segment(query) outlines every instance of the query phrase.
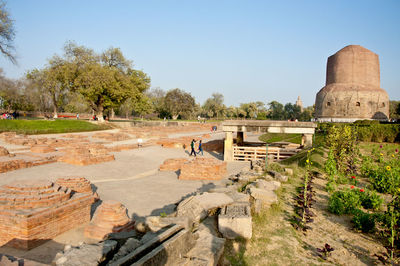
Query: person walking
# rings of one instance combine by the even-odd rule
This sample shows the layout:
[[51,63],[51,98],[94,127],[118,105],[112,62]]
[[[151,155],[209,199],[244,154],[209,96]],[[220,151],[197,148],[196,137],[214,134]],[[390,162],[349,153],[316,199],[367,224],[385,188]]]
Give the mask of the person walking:
[[198,150],[197,154],[201,154],[199,153],[201,152],[202,157],[203,155],[202,140],[200,140],[199,143]]
[[195,146],[195,142],[197,142],[193,139],[191,143],[191,151],[190,156],[193,154],[196,158]]

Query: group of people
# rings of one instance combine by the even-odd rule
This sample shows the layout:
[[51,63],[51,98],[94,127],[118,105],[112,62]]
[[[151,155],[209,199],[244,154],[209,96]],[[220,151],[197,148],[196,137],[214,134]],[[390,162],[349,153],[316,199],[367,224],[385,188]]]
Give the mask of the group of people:
[[20,116],[19,115],[15,110],[13,113],[4,112],[1,116],[1,119],[16,119]]
[[192,153],[196,158],[196,155],[201,153],[202,156],[203,154],[202,140],[199,140],[198,149],[197,153],[195,150],[195,146],[196,140],[194,139],[192,139],[191,144],[191,149],[190,156],[192,156]]

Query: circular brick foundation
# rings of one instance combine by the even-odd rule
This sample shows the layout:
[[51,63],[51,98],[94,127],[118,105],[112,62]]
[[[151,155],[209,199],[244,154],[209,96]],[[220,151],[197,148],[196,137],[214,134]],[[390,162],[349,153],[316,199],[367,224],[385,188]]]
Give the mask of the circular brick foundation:
[[50,181],[43,180],[41,181],[22,181],[1,186],[0,189],[0,209],[7,210],[15,210],[39,208],[51,206],[55,204],[67,201],[71,196],[71,189],[57,185]]
[[92,190],[90,181],[83,177],[64,177],[56,179],[56,183],[60,186],[67,187],[73,191],[81,193],[92,193]]

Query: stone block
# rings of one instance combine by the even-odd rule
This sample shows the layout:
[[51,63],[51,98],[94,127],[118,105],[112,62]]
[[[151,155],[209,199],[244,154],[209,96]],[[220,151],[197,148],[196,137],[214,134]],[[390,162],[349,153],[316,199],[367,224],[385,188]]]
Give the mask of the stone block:
[[199,237],[197,240],[195,245],[185,256],[188,260],[182,265],[195,265],[214,266],[218,265],[219,260],[223,253],[226,240],[224,238],[220,238],[211,234],[208,230],[203,230],[197,233]]
[[293,173],[293,169],[289,168],[285,168],[285,171],[287,174],[292,176],[294,172]]
[[266,190],[274,191],[280,188],[281,184],[279,181],[267,181],[262,179],[258,179],[257,181],[256,179],[255,186],[258,188]]
[[91,239],[102,240],[106,238],[108,234],[118,232],[134,230],[135,221],[130,219],[127,214],[127,208],[119,202],[110,200],[108,201],[104,201],[97,209],[94,215],[92,220],[89,225],[85,227],[84,233],[86,237]]
[[177,265],[177,261],[183,257],[186,252],[194,246],[194,240],[193,235],[190,231],[183,229],[180,225],[175,225],[169,228],[165,228],[156,233],[151,233],[150,237],[146,237],[145,241],[141,240],[142,245],[138,247],[132,252],[121,258],[112,261],[109,265],[113,266],[122,265]]
[[172,224],[174,224],[179,225],[188,230],[191,228],[191,224],[189,218],[184,216],[176,217],[168,217],[154,216],[151,216],[147,217],[145,222],[147,227],[152,231],[155,232],[163,228]]
[[93,196],[85,193],[76,193],[72,195],[70,189],[57,185],[50,181],[23,181],[6,185],[0,186],[0,245],[8,245],[20,249],[31,249],[54,237],[86,222],[90,221],[90,209],[93,202]]
[[109,240],[104,241],[104,242],[96,244],[84,244],[78,247],[73,247],[61,253],[57,254],[52,264],[59,266],[63,266],[94,265],[102,265],[102,263],[106,262],[109,256],[117,247],[117,241]]
[[230,239],[234,239],[237,237],[242,237],[248,239],[252,238],[252,220],[250,206],[249,204],[232,204],[225,207],[221,209],[221,213],[218,217],[218,226],[219,230],[224,237]]
[[284,175],[281,174],[281,173],[274,171],[268,171],[268,172],[272,177],[281,182],[286,182],[288,181],[288,177]]
[[267,207],[271,207],[269,206],[271,205],[278,202],[278,198],[276,194],[273,191],[256,188],[251,187],[249,191],[251,196],[254,200],[254,205],[257,213],[260,209]]
[[178,205],[177,210],[177,217],[188,217],[192,223],[196,223],[208,216],[208,210],[221,207],[233,203],[233,199],[225,194],[223,193],[207,193],[207,192],[200,195],[192,196],[184,200]]

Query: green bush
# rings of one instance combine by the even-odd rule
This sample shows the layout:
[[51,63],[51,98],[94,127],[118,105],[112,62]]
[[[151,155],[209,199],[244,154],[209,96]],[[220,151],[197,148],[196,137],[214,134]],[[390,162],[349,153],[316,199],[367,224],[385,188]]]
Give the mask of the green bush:
[[[400,187],[400,167],[387,166],[381,165],[383,166],[373,168],[368,170],[368,173],[369,179],[375,190],[382,193],[392,193],[397,190],[396,189]],[[391,167],[389,172],[386,168],[386,166],[387,167]]]
[[357,209],[361,207],[361,202],[360,195],[356,192],[358,191],[350,190],[346,189],[346,190],[334,192],[329,199],[328,208],[328,210],[332,213],[339,215],[346,214],[351,214]]
[[365,233],[372,232],[375,228],[375,216],[372,214],[366,213],[358,209],[353,212],[354,214],[352,221],[353,224],[355,229],[360,230]]
[[336,183],[334,182],[336,181],[331,181],[327,183],[326,186],[326,191],[329,193],[331,193],[335,191],[337,187]]
[[355,127],[357,125],[358,140],[360,141],[371,142],[371,141],[376,142],[383,142],[383,141],[392,143],[395,142],[397,137],[400,136],[400,125],[372,123],[374,124],[354,124]]
[[369,191],[367,192],[360,192],[361,204],[365,209],[379,210],[381,207],[384,201],[383,198],[374,191]]
[[358,140],[366,142],[370,142],[372,141],[372,137],[373,133],[369,127],[359,127],[358,130]]

